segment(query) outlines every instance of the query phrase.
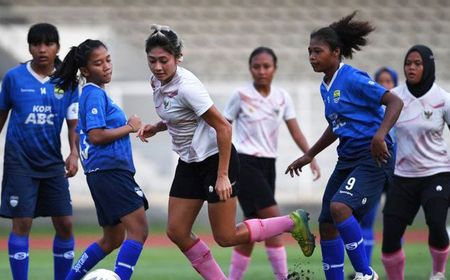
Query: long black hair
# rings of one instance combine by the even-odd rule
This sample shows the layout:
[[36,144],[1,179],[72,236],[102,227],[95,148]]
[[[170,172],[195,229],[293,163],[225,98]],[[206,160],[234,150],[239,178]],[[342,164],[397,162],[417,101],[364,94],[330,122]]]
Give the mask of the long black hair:
[[[60,47],[59,38],[59,34],[57,28],[53,25],[49,23],[38,23],[31,26],[28,32],[27,41],[29,45],[33,45],[43,43],[47,44],[50,43],[56,43]],[[57,55],[54,62],[56,68],[62,62]]]
[[69,89],[73,90],[77,87],[79,82],[79,78],[77,74],[79,69],[86,66],[89,58],[93,50],[101,47],[108,48],[101,41],[95,40],[87,39],[78,46],[77,47],[73,46],[68,53],[61,64],[52,76],[52,82],[56,84],[56,86],[64,90],[68,90]]
[[181,60],[182,58],[182,49],[183,45],[177,34],[171,29],[167,26],[163,26],[155,24],[151,28],[152,32],[147,39],[145,43],[145,49],[146,53],[150,52],[154,47],[160,47],[174,56],[176,59]]
[[251,66],[252,59],[256,56],[262,53],[266,53],[272,56],[275,68],[277,67],[277,57],[275,53],[272,48],[261,46],[252,51],[249,58],[249,66]]
[[340,20],[311,33],[310,39],[316,39],[324,41],[329,45],[331,50],[334,50],[338,48],[341,50],[340,55],[346,58],[352,58],[354,51],[358,51],[367,44],[367,35],[376,29],[367,21],[357,21],[353,19],[357,12],[356,10],[353,13],[340,19]]

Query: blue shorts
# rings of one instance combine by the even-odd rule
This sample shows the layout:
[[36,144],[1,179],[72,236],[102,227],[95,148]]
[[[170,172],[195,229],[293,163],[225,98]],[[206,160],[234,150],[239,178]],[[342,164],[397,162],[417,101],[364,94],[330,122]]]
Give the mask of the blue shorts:
[[382,192],[386,185],[391,184],[395,161],[393,156],[385,163],[380,168],[369,154],[368,156],[350,164],[339,161],[338,162],[334,171],[330,178],[326,187],[322,202],[322,209],[319,218],[319,223],[334,223],[331,215],[330,206],[331,202],[341,202],[353,209],[353,214],[359,221],[379,200]]
[[87,181],[96,209],[98,221],[101,226],[114,226],[120,223],[120,219],[130,213],[142,207],[148,210],[148,202],[143,192],[134,179],[134,175],[132,172],[124,170],[105,170],[86,174]]
[[8,218],[25,217],[40,217],[72,216],[72,208],[68,180],[63,175],[49,178],[36,178],[25,176],[5,173],[3,177],[1,199],[0,216]]

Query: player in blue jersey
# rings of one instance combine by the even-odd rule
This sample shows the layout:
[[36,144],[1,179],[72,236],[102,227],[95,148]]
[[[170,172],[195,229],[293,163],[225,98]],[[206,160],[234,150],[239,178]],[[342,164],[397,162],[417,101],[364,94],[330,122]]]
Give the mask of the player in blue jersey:
[[[330,25],[313,32],[310,37],[309,52],[309,60],[315,72],[321,72],[325,74],[320,90],[325,106],[325,116],[329,125],[319,140],[301,157],[288,166],[286,173],[299,175],[302,167],[311,162],[315,156],[339,138],[338,154],[339,158],[334,171],[326,187],[322,203],[322,209],[319,219],[323,265],[326,279],[344,279],[344,247],[356,273],[355,279],[378,279],[377,275],[369,265],[358,220],[366,214],[378,200],[386,182],[391,178],[394,166],[392,155],[392,140],[388,133],[399,116],[403,104],[401,100],[383,87],[372,81],[368,74],[341,62],[343,58],[351,58],[354,51],[367,44],[366,37],[373,29],[369,22],[354,20],[355,12]],[[381,106],[386,105],[386,110]]]
[[115,271],[122,280],[130,279],[148,234],[148,226],[145,211],[148,207],[148,203],[141,189],[134,180],[135,168],[133,162],[130,138],[129,134],[137,131],[141,125],[140,117],[134,116],[127,119],[123,111],[107,94],[104,88],[106,84],[110,82],[112,73],[112,65],[110,56],[106,47],[101,41],[88,39],[76,47],[72,47],[53,77],[54,80],[63,90],[78,87],[78,69],[87,83],[83,86],[80,98],[80,105],[78,130],[80,135],[80,156],[87,180],[88,185],[96,207],[99,224],[103,229],[103,237],[90,245],[80,257],[68,275],[67,280],[80,279],[103,258],[121,245],[116,262]]
[[[59,49],[59,36],[56,27],[46,22],[32,25],[28,33],[28,43],[32,60],[17,66],[7,72],[2,82],[0,97],[0,132],[6,122],[9,112],[11,112],[5,143],[4,160],[4,168],[0,216],[12,219],[12,228],[8,241],[9,260],[13,279],[28,279],[29,250],[28,239],[34,217],[51,217],[56,232],[53,243],[54,265],[54,279],[64,279],[70,270],[74,255],[74,244],[72,228],[72,208],[69,190],[68,177],[74,176],[78,169],[77,137],[75,129],[77,124],[78,111],[78,90],[64,91],[54,86],[49,80],[59,60],[57,56]],[[61,152],[60,133],[65,119],[68,127],[68,138],[70,146],[70,154],[64,162]]]

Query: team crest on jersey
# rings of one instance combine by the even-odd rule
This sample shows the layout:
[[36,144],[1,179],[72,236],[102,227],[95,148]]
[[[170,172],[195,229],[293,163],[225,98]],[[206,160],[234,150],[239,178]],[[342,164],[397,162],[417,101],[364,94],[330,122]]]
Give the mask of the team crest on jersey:
[[340,101],[340,97],[341,95],[340,90],[335,90],[333,93],[333,97],[334,103],[338,103]]
[[11,206],[12,207],[16,207],[18,205],[19,201],[19,197],[17,196],[10,196],[10,200],[9,202]]
[[54,90],[54,95],[56,99],[62,99],[64,95],[64,90],[58,87],[55,87]]
[[171,103],[169,98],[165,98],[163,101],[163,105],[165,110],[167,110],[171,107]]
[[432,111],[424,111],[424,116],[426,119],[430,119],[433,113]]

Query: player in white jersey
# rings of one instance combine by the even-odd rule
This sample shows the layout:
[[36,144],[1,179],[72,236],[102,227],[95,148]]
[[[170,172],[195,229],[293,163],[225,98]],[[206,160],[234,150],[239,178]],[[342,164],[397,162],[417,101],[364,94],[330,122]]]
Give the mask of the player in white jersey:
[[[251,54],[249,60],[249,69],[253,78],[253,82],[236,90],[231,97],[226,106],[224,116],[231,122],[235,122],[234,143],[238,152],[240,164],[239,189],[238,199],[246,219],[257,218],[267,218],[280,216],[280,212],[275,199],[275,181],[276,173],[275,162],[277,155],[279,129],[282,123],[285,122],[293,139],[301,150],[305,153],[309,148],[306,139],[300,129],[296,119],[294,106],[290,96],[284,89],[272,85],[272,80],[277,68],[277,57],[272,49],[265,47],[258,47]],[[286,279],[288,275],[286,251],[280,236],[265,240],[266,251],[274,272],[276,279]],[[242,278],[250,262],[254,242],[235,247],[232,254],[229,275],[229,280],[236,280]],[[314,181],[320,177],[320,171],[315,159],[311,164],[311,169],[314,175]]]
[[208,201],[209,218],[215,240],[221,246],[227,247],[257,241],[261,241],[285,232],[291,232],[306,254],[312,254],[314,247],[314,238],[309,230],[307,213],[302,210],[297,210],[289,215],[267,219],[252,219],[236,226],[236,183],[238,178],[239,162],[236,151],[231,145],[231,126],[214,105],[207,91],[195,75],[178,65],[182,58],[182,44],[176,33],[166,26],[153,25],[153,31],[146,42],[146,50],[149,67],[153,75],[151,79],[154,103],[157,113],[162,120],[154,125],[145,125],[137,134],[143,141],[161,131],[168,130],[172,140],[173,150],[180,156],[170,192],[168,218],[167,235],[176,244],[189,260],[198,273],[205,279],[227,279],[212,256],[207,245],[192,232],[192,226],[205,200]]
[[444,279],[445,270],[449,249],[449,237],[445,227],[450,198],[450,157],[443,136],[444,127],[450,124],[450,94],[438,86],[435,82],[435,65],[432,51],[427,46],[417,45],[409,49],[406,55],[404,63],[404,71],[407,82],[391,90],[402,99],[405,105],[396,125],[397,151],[394,182],[388,193],[384,213],[382,259],[388,278],[397,280],[404,278],[405,257],[402,247],[401,240],[407,226],[412,223],[420,207],[424,210],[426,220],[429,230],[428,244],[433,264],[431,280]]

